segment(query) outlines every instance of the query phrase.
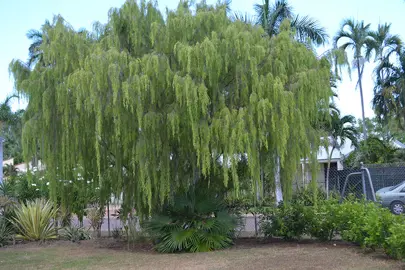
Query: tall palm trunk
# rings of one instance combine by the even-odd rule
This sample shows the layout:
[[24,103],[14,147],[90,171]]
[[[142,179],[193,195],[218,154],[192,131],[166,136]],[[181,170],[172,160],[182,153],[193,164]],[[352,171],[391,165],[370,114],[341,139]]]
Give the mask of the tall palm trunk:
[[362,119],[363,131],[364,139],[367,139],[367,130],[365,120],[364,103],[363,97],[362,80],[362,75],[360,69],[360,64],[359,57],[357,57],[357,64],[358,76],[358,80],[360,91],[361,101],[362,115]]
[[334,148],[334,146],[329,154],[327,149],[328,159],[327,167],[326,180],[326,194],[328,200],[329,198],[329,181],[330,173],[331,159],[333,154]]

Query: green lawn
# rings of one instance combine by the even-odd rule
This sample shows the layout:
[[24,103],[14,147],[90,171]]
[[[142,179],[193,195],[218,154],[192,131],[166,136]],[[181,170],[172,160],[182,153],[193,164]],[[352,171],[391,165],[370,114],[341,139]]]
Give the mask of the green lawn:
[[34,243],[18,245],[0,249],[0,269],[22,269],[405,269],[403,262],[391,260],[377,253],[365,254],[358,248],[340,243],[335,246],[331,244],[308,244],[286,243],[238,245],[230,249],[221,251],[195,254],[159,254],[149,251],[140,250],[131,252],[126,251],[121,248],[112,248],[98,242],[90,241],[83,242],[79,245],[60,241],[50,244],[40,245]]

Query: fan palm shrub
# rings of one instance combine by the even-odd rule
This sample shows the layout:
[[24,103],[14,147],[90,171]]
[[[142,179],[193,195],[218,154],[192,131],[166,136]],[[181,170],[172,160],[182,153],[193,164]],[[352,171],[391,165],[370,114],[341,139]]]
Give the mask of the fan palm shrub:
[[155,247],[157,251],[166,253],[181,252],[205,252],[225,248],[229,246],[233,243],[233,236],[237,223],[237,218],[229,213],[223,200],[216,196],[205,192],[189,192],[175,197],[172,203],[167,205],[161,213],[155,216],[145,224],[145,228],[150,237],[155,241]]
[[15,210],[15,217],[12,218],[11,222],[15,227],[17,231],[17,236],[26,240],[33,241],[45,241],[45,240],[57,238],[57,234],[55,220],[58,210],[50,201],[46,201],[39,199],[33,201],[29,201],[18,206]]

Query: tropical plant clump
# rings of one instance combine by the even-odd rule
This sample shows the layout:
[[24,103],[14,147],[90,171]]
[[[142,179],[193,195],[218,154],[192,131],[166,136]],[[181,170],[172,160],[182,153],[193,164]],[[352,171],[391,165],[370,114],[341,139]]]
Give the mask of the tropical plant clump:
[[15,228],[17,232],[17,236],[25,240],[34,241],[43,241],[57,238],[56,226],[55,221],[57,215],[58,209],[54,207],[53,203],[49,201],[45,201],[40,199],[36,199],[36,200],[23,203],[14,209],[15,215],[11,221]]
[[59,234],[63,239],[78,243],[79,242],[82,240],[89,240],[91,237],[89,231],[89,230],[79,226],[66,226],[68,227],[64,227]]
[[190,191],[175,198],[172,203],[168,204],[160,215],[153,216],[151,220],[147,221],[145,227],[147,232],[154,241],[156,250],[160,252],[170,253],[177,252],[202,252],[215,250],[229,247],[233,242],[233,238],[237,224],[237,217],[228,213],[225,203],[213,194],[208,194],[204,192],[196,192]]

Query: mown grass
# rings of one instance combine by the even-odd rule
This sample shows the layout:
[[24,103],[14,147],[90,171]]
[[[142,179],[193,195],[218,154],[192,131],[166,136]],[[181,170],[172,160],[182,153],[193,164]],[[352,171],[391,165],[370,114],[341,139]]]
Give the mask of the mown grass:
[[0,269],[135,269],[405,269],[404,264],[399,261],[392,260],[379,253],[364,254],[359,248],[342,243],[332,244],[306,243],[269,243],[265,244],[257,243],[246,245],[240,244],[230,249],[214,252],[194,254],[158,254],[154,252],[141,250],[129,252],[122,248],[107,248],[94,241],[84,241],[80,244],[74,244],[67,242],[60,241],[49,244],[41,245],[33,243],[20,245],[0,249]]

